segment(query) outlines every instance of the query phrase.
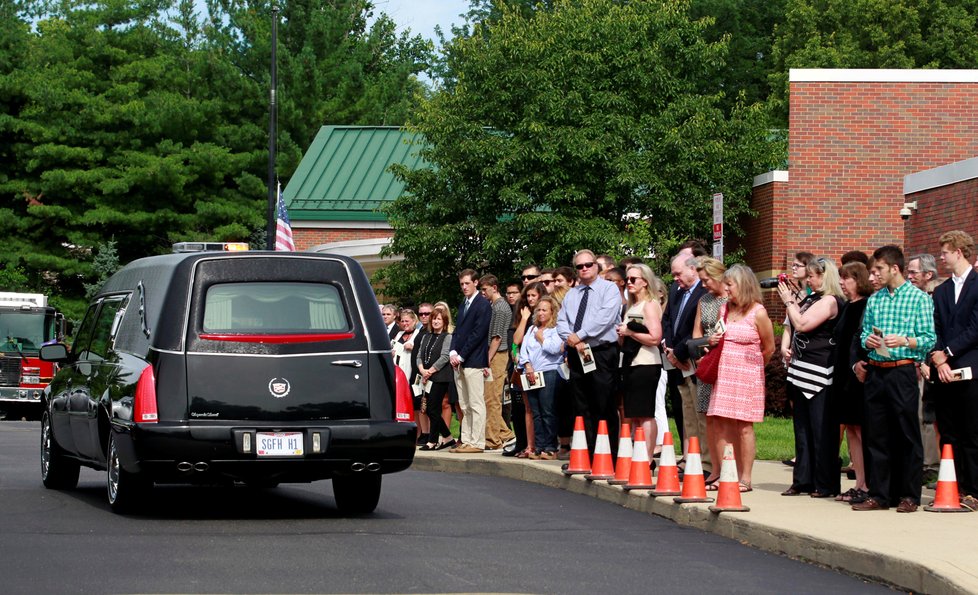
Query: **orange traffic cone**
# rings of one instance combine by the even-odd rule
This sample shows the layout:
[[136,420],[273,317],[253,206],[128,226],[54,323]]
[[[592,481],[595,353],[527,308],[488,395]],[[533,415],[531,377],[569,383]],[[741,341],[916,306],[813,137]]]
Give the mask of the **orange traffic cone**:
[[673,441],[671,432],[665,431],[663,438],[662,450],[660,456],[657,478],[655,489],[651,492],[652,496],[677,496],[681,494],[680,485]]
[[606,480],[613,479],[615,475],[614,463],[610,447],[610,442],[606,420],[600,420],[597,433],[593,460],[590,473],[584,476],[588,481],[598,480]]
[[714,499],[706,496],[705,479],[703,474],[698,437],[690,436],[682,487],[681,496],[673,498],[676,503],[714,502]]
[[973,512],[969,508],[962,506],[960,502],[953,457],[952,445],[944,444],[942,454],[934,501],[929,505],[924,507],[925,511],[932,512]]
[[590,460],[587,447],[587,441],[584,428],[584,421],[582,416],[576,416],[575,423],[572,439],[569,463],[562,466],[562,471],[565,475],[586,474],[591,473]]
[[722,512],[749,511],[750,509],[742,504],[739,479],[732,445],[726,444],[724,451],[720,475],[718,482],[718,492],[716,505],[708,507],[710,511],[717,513]]
[[623,423],[621,427],[617,459],[614,478],[608,480],[608,483],[614,485],[623,485],[628,483],[628,478],[630,473],[631,461],[633,452],[631,434],[631,429],[629,423]]
[[625,490],[651,490],[653,486],[644,430],[640,425],[635,431],[633,450],[628,483],[622,487]]

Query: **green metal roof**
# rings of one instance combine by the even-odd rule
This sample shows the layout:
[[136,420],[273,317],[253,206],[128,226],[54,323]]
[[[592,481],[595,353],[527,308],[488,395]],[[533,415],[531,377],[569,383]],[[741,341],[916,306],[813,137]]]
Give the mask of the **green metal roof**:
[[387,219],[378,209],[386,203],[394,200],[402,194],[404,187],[388,170],[389,166],[396,163],[415,169],[429,166],[418,155],[421,147],[417,143],[422,137],[398,127],[368,126],[322,126],[284,190],[283,195],[292,221],[383,221]]

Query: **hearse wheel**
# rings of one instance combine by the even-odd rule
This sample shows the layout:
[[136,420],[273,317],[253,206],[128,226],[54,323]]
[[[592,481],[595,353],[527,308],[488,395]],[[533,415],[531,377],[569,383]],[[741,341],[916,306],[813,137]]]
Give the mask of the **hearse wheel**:
[[114,432],[110,431],[107,450],[107,495],[110,506],[114,512],[121,513],[130,512],[136,509],[144,500],[152,486],[150,481],[136,473],[130,473],[122,467],[118,454]]
[[45,411],[42,416],[41,429],[41,470],[43,486],[50,489],[71,489],[77,486],[80,467],[78,462],[65,456],[54,439],[51,427],[49,414]]
[[381,481],[382,475],[378,473],[361,473],[354,475],[335,476],[332,480],[334,496],[337,507],[344,514],[364,514],[373,512],[378,504],[381,491]]

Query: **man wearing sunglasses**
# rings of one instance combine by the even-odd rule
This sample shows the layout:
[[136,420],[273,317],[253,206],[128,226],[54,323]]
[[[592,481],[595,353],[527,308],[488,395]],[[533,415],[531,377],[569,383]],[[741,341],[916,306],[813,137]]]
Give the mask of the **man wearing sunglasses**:
[[[617,326],[620,320],[621,296],[616,285],[600,277],[596,256],[589,250],[581,250],[575,254],[573,262],[578,274],[578,284],[566,294],[558,317],[557,328],[559,336],[567,342],[568,363],[571,372],[570,385],[576,415],[583,416],[589,452],[593,454],[598,423],[602,419],[607,421],[613,457],[617,454],[619,427],[617,404],[614,398],[615,378],[617,373],[619,354],[617,339]],[[582,359],[588,347],[596,367],[593,371],[584,373]]]
[[525,287],[534,282],[535,282],[540,275],[540,268],[535,265],[528,265],[522,270],[521,278],[523,287]]

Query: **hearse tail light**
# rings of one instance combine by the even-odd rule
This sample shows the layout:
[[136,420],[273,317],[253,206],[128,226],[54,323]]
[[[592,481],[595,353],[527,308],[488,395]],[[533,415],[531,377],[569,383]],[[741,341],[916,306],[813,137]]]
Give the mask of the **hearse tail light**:
[[158,423],[158,416],[155,373],[151,365],[145,368],[141,374],[136,386],[135,396],[133,408],[133,421],[140,423]]
[[395,400],[396,422],[415,422],[414,413],[412,392],[407,378],[403,370],[399,367],[395,365]]

